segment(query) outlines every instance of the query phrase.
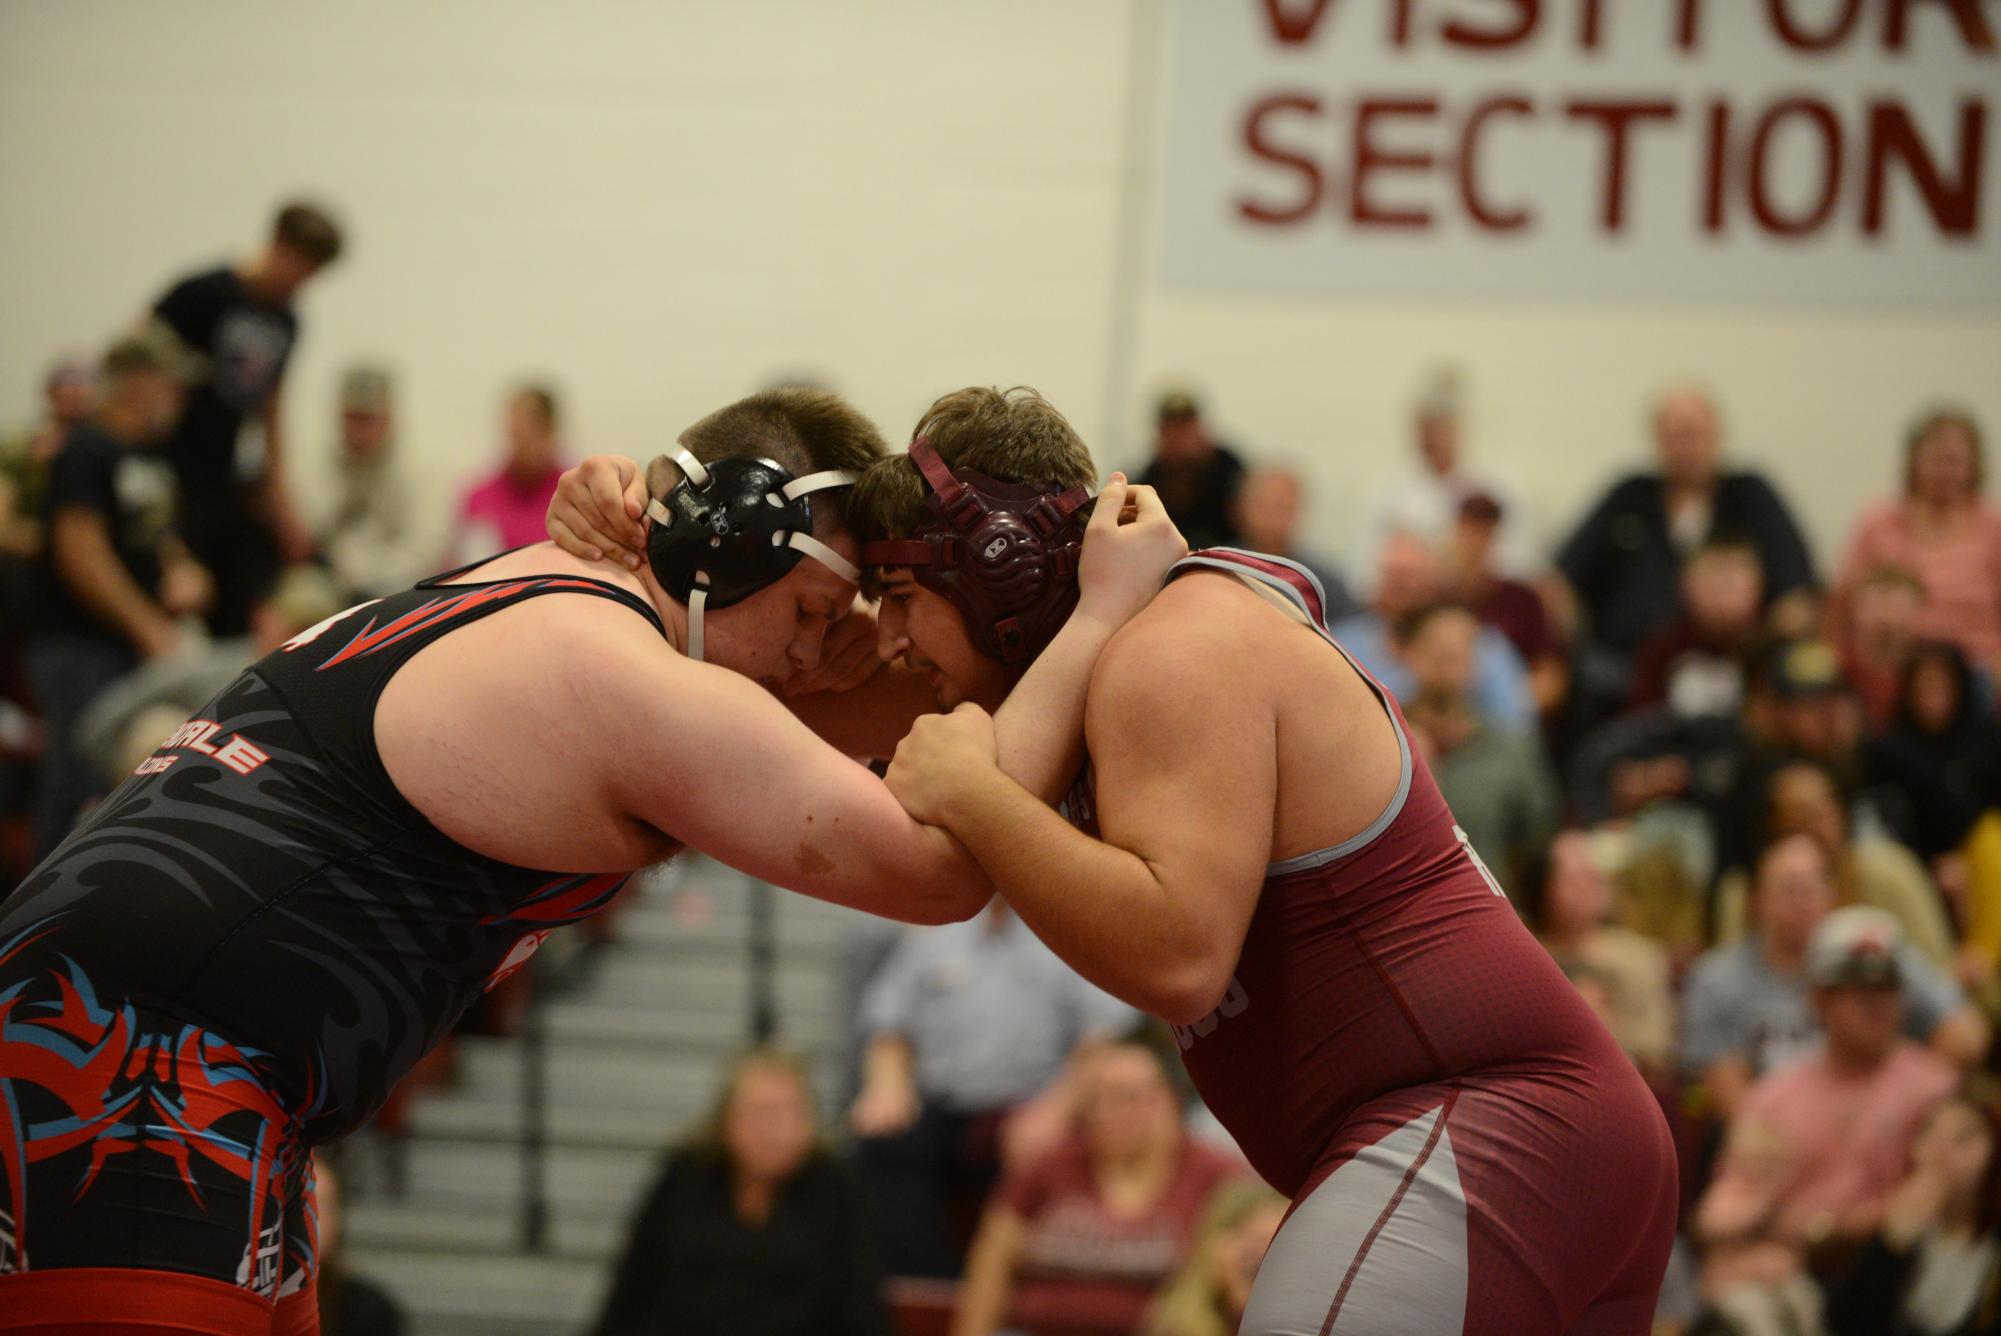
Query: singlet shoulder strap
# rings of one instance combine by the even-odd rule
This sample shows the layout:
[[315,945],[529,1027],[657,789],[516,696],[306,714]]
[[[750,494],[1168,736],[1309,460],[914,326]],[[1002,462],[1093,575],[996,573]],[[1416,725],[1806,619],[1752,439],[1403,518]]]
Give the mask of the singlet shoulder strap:
[[1190,570],[1214,569],[1256,580],[1274,590],[1294,605],[1323,636],[1332,639],[1325,617],[1327,602],[1325,590],[1317,576],[1307,568],[1288,559],[1241,549],[1219,547],[1194,551],[1170,567],[1167,579],[1171,581]]
[[1326,593],[1318,578],[1304,566],[1285,558],[1233,548],[1212,548],[1192,552],[1169,569],[1168,581],[1192,570],[1216,570],[1255,581],[1275,591],[1300,610],[1314,630],[1335,649],[1375,695],[1394,731],[1399,751],[1398,785],[1389,803],[1368,826],[1340,844],[1269,864],[1266,875],[1275,876],[1321,867],[1346,857],[1373,842],[1393,823],[1406,804],[1414,778],[1415,761],[1400,711],[1391,695],[1334,636],[1325,620]]
[[504,585],[517,587],[520,596],[526,597],[544,593],[569,592],[599,596],[624,605],[643,616],[664,639],[668,635],[656,610],[647,602],[623,588],[595,577],[568,575],[550,575],[506,578],[497,580],[459,582],[457,578],[523,549],[518,547],[418,581],[414,589],[442,592],[454,590],[480,590]]

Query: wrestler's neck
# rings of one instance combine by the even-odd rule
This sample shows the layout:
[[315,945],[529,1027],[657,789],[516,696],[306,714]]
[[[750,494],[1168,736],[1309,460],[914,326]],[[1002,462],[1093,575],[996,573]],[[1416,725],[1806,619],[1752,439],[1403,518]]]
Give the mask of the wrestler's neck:
[[627,573],[628,581],[638,587],[643,596],[659,615],[669,641],[677,651],[685,655],[688,647],[688,611],[687,606],[671,597],[653,574],[649,566],[642,564],[639,570]]

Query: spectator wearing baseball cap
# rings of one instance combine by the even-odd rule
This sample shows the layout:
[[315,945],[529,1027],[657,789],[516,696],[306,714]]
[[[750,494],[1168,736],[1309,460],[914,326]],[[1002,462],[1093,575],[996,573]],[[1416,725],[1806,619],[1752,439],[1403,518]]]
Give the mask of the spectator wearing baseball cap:
[[1186,389],[1170,389],[1158,400],[1152,457],[1137,481],[1155,488],[1165,508],[1192,548],[1234,545],[1242,540],[1231,510],[1247,469],[1235,449],[1214,439],[1203,420],[1200,404]]
[[214,581],[182,543],[180,499],[174,470],[157,448],[175,425],[197,365],[176,338],[163,327],[151,326],[114,344],[101,361],[104,397],[95,414],[71,429],[52,461],[43,514],[50,541],[40,569],[37,627],[27,643],[23,664],[44,713],[48,739],[35,802],[35,839],[43,856],[59,842],[97,785],[73,738],[78,719],[96,696],[141,662],[173,653],[183,641],[181,619],[202,614],[214,596]]
[[1725,1118],[1736,1114],[1753,1083],[1813,1049],[1822,1037],[1813,991],[1820,928],[1828,921],[1852,922],[1855,911],[1867,910],[1865,921],[1891,924],[1887,949],[1895,958],[1901,990],[1898,1018],[1906,1035],[1957,1067],[1972,1068],[1984,1060],[1991,1035],[1985,1020],[1955,982],[1908,943],[1889,914],[1866,905],[1837,910],[1839,892],[1828,852],[1813,835],[1800,832],[1776,835],[1756,861],[1748,914],[1751,929],[1742,940],[1710,950],[1692,967],[1684,993],[1681,1056],[1684,1072],[1707,1090],[1712,1104]]
[[334,450],[333,480],[314,523],[316,541],[337,581],[351,598],[377,597],[406,588],[425,573],[437,539],[422,534],[403,468],[403,449],[398,440],[394,379],[389,369],[371,364],[356,364],[344,374],[340,389],[338,440]]
[[1750,657],[1743,716],[1744,741],[1735,763],[1735,777],[1717,806],[1718,868],[1747,867],[1760,841],[1772,776],[1787,765],[1804,759],[1832,773],[1851,812],[1851,825],[1858,832],[1879,832],[1905,840],[1907,822],[1888,794],[1868,786],[1865,721],[1861,701],[1846,676],[1841,656],[1831,643],[1814,637],[1774,642]]
[[1821,1329],[1819,1296],[1809,1277],[1838,1271],[1876,1232],[1902,1177],[1916,1135],[1931,1111],[1959,1082],[1953,1066],[1900,1034],[1904,980],[1897,925],[1887,914],[1856,906],[1830,914],[1814,929],[1803,967],[1824,1039],[1817,1049],[1754,1085],[1731,1124],[1717,1171],[1696,1212],[1695,1233],[1709,1248],[1704,1287],[1719,1314],[1749,1330]]

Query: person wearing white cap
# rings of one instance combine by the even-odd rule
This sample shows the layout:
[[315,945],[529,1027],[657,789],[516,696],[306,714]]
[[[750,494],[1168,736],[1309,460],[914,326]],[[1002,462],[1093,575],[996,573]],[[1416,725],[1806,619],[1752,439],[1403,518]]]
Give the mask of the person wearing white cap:
[[[1685,1074],[1706,1086],[1715,1108],[1727,1119],[1736,1113],[1753,1081],[1808,1051],[1820,1035],[1811,1001],[1809,959],[1816,928],[1838,909],[1839,895],[1827,849],[1809,834],[1791,833],[1773,837],[1755,860],[1748,914],[1752,929],[1742,940],[1713,948],[1692,968],[1684,994],[1679,1057]],[[1956,984],[1899,935],[1893,947],[1903,991],[1901,1021],[1905,1035],[1928,1046],[1958,1067],[1971,1069],[1985,1057],[1991,1036],[1989,1025]]]
[[1831,912],[1815,929],[1805,955],[1805,972],[1824,1037],[1820,1048],[1755,1084],[1732,1123],[1715,1178],[1696,1210],[1695,1235],[1709,1250],[1703,1284],[1713,1306],[1743,1333],[1822,1331],[1819,1293],[1809,1274],[1846,1255],[1876,1232],[1902,1176],[1912,1142],[1931,1108],[1953,1091],[1959,1076],[1951,1064],[1899,1033],[1903,1005],[1901,935],[1896,921],[1881,910],[1858,906]]

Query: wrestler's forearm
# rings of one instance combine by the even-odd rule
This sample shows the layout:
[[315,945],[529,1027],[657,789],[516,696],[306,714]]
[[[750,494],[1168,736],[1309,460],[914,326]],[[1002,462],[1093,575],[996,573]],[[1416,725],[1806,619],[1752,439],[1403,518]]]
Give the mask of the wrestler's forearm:
[[1092,673],[1099,656],[1119,627],[1080,609],[1032,664],[995,715],[995,735],[1000,769],[1041,802],[1052,805],[1063,797],[1082,763],[1084,708]]
[[1215,1002],[1207,971],[1212,953],[1207,929],[1177,910],[1177,899],[1147,862],[1131,852],[1083,834],[1035,796],[996,770],[968,781],[946,815],[948,827],[983,868],[997,890],[1038,937],[1087,980],[1128,1004],[1178,1023],[1200,1018]]

